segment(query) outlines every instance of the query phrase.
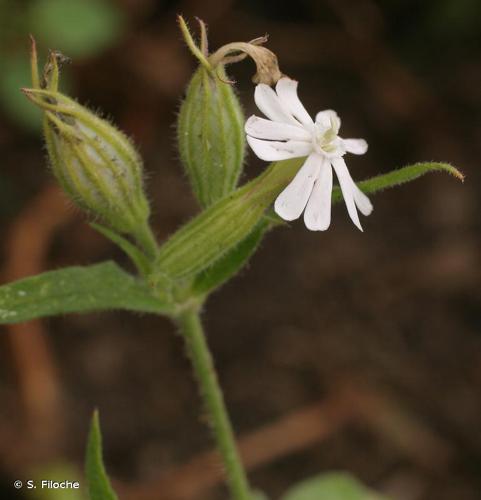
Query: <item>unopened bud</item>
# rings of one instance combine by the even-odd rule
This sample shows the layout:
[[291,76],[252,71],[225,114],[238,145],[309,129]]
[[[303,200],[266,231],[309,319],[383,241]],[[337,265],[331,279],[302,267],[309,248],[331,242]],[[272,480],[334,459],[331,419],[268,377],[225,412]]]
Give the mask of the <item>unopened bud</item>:
[[107,222],[115,229],[122,232],[131,232],[140,221],[146,220],[150,211],[142,187],[142,166],[140,158],[125,135],[111,125],[71,99],[57,92],[38,89],[24,89],[24,94],[45,112],[45,124],[44,129],[48,152],[53,172],[65,190],[78,205]]
[[36,52],[33,44],[32,57],[32,78],[35,88],[22,90],[26,96],[44,111],[44,132],[51,168],[62,187],[77,205],[102,221],[118,232],[130,234],[149,251],[155,247],[148,227],[149,207],[143,188],[141,159],[129,140],[125,135],[108,122],[58,91],[58,63],[60,55],[52,52],[41,82],[36,69]]
[[227,79],[223,67],[218,67],[215,72],[200,65],[192,78],[181,106],[178,121],[178,140],[180,156],[195,194],[202,206],[206,207],[234,190],[242,170],[245,151],[244,116],[239,101],[231,84],[227,83]]
[[233,191],[237,184],[243,165],[245,150],[244,118],[240,103],[231,84],[226,75],[222,64],[214,68],[208,61],[207,32],[205,24],[200,20],[201,38],[200,47],[196,44],[183,18],[178,16],[179,25],[187,44],[199,62],[199,66],[192,78],[187,89],[185,98],[181,105],[178,121],[178,140],[180,156],[187,173],[194,192],[202,207],[206,207]]

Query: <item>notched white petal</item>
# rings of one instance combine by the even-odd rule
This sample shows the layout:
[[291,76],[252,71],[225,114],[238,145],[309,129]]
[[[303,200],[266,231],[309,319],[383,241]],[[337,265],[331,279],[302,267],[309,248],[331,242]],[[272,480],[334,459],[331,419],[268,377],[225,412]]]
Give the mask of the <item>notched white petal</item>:
[[363,231],[359,218],[354,197],[354,191],[356,187],[351,177],[343,158],[331,158],[332,165],[337,175],[342,193],[350,218],[359,230]]
[[311,144],[307,142],[290,140],[286,142],[271,141],[254,138],[248,135],[247,138],[247,142],[259,158],[265,161],[277,161],[294,158],[308,156],[312,149]]
[[310,141],[311,137],[308,131],[301,127],[281,122],[276,122],[252,115],[246,122],[245,127],[245,132],[249,135],[258,139],[275,140],[281,141],[284,140],[293,140]]
[[366,153],[368,149],[368,143],[363,139],[343,139],[344,148],[347,152],[358,155],[362,155]]
[[298,82],[287,77],[283,77],[277,82],[276,89],[277,94],[286,108],[290,111],[291,114],[305,126],[309,126],[313,124],[313,120],[312,119],[301,102],[297,94],[297,90]]
[[313,231],[323,231],[328,229],[331,219],[331,199],[333,180],[332,168],[329,162],[324,160],[322,164],[306,207],[304,214],[304,221],[307,228]]
[[302,213],[309,199],[322,162],[322,157],[316,154],[311,154],[291,182],[281,193],[277,198],[274,205],[275,212],[283,219],[289,221],[297,219]]
[[282,103],[273,89],[265,84],[258,84],[255,89],[254,98],[257,106],[261,112],[271,120],[279,122],[290,123],[294,125],[300,125],[292,116]]

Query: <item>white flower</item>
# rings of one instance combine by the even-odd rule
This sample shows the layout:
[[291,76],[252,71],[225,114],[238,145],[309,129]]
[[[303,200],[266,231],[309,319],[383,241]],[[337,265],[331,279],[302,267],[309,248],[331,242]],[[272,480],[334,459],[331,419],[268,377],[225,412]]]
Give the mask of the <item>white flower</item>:
[[265,83],[257,85],[255,91],[255,101],[257,106],[268,119],[252,116],[246,122],[245,129],[249,145],[260,159],[267,161],[276,161],[299,157],[308,157],[291,182],[277,198],[274,207],[277,214],[282,218],[289,221],[299,218],[303,211],[305,224],[309,230],[325,230],[330,226],[331,212],[331,196],[333,180],[332,168],[336,173],[349,215],[356,226],[362,231],[357,209],[364,215],[369,215],[373,208],[369,199],[356,185],[351,177],[342,155],[348,152],[360,155],[367,151],[367,142],[362,139],[342,139],[338,134],[341,122],[335,111],[327,110],[319,112],[313,121],[297,96],[297,82],[283,76],[277,83],[275,91]]

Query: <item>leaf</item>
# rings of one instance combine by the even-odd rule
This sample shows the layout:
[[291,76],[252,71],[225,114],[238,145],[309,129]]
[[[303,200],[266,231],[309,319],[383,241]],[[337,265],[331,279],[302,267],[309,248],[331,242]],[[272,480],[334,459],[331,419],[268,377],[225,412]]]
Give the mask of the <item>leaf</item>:
[[102,440],[99,421],[98,411],[96,410],[93,415],[88,439],[85,464],[85,470],[88,488],[88,492],[90,500],[117,500],[117,496],[112,488],[104,466],[102,455]]
[[[429,172],[443,171],[448,173],[460,180],[464,182],[464,175],[454,167],[446,163],[430,162],[423,162],[404,167],[390,172],[386,174],[379,175],[357,183],[358,187],[366,194],[375,193],[385,189],[401,185],[416,179]],[[333,190],[332,197],[332,203],[339,202],[342,198],[342,194],[340,189],[337,185]]]
[[332,472],[313,477],[302,482],[288,490],[281,500],[387,500],[387,498],[380,495],[362,485],[357,479],[346,473],[336,472]]
[[246,238],[235,247],[213,264],[213,266],[202,272],[197,275],[194,281],[193,288],[193,292],[199,295],[205,295],[211,292],[223,284],[230,279],[242,269],[257,249],[264,235],[271,225],[269,220],[263,219]]
[[51,271],[17,281],[0,287],[0,324],[15,323],[41,317],[65,313],[99,311],[111,309],[124,309],[134,311],[169,314],[169,306],[159,298],[154,296],[148,285],[124,271],[113,262],[106,262],[99,264],[83,267],[77,266]]
[[100,224],[91,222],[90,225],[92,227],[115,244],[120,247],[136,266],[140,273],[147,277],[150,271],[150,264],[148,259],[142,251],[136,246],[124,237],[107,227]]
[[120,9],[111,2],[104,0],[37,0],[30,4],[27,14],[31,32],[45,44],[72,57],[89,57],[105,49],[117,40],[121,34],[124,22]]

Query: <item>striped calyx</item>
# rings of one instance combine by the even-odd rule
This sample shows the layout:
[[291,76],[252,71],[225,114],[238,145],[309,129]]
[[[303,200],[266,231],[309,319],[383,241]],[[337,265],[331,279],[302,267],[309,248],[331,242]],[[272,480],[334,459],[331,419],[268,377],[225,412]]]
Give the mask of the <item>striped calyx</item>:
[[233,191],[237,185],[242,169],[245,151],[244,117],[239,101],[231,84],[227,80],[223,65],[211,70],[201,64],[194,74],[188,87],[185,98],[181,105],[178,121],[178,144],[181,159],[194,192],[201,206],[205,208]]
[[52,52],[41,81],[36,66],[36,52],[33,44],[32,57],[32,72],[33,88],[23,90],[24,94],[44,112],[44,135],[52,171],[64,190],[77,205],[119,233],[126,233],[135,238],[141,245],[150,250],[154,248],[148,223],[149,205],[144,193],[142,175],[142,160],[128,138],[120,131],[112,125],[72,99],[58,92],[58,54]]

